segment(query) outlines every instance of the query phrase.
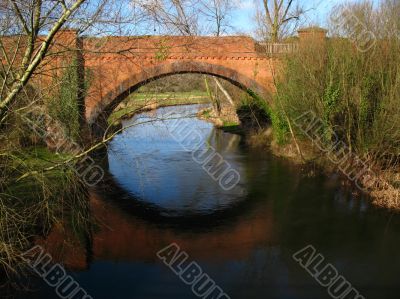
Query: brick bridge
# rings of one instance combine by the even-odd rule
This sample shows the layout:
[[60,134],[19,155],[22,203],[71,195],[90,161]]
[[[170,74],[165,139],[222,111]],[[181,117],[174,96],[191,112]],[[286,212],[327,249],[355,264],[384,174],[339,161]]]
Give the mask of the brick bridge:
[[[240,36],[230,37],[193,37],[171,36],[123,37],[86,38],[78,37],[76,32],[72,30],[62,30],[56,40],[55,47],[60,48],[71,49],[71,45],[76,45],[76,52],[89,77],[90,85],[87,95],[81,105],[85,121],[94,129],[104,129],[108,117],[116,106],[133,91],[150,81],[167,75],[187,73],[197,73],[213,75],[227,80],[245,90],[250,89],[257,94],[267,99],[274,90],[273,83],[273,75],[279,61],[266,53],[265,48],[256,43],[252,38]],[[64,54],[57,59],[57,64],[65,64],[66,57],[72,57]],[[310,35],[310,31],[299,32],[301,40]],[[319,36],[325,36],[325,32],[318,32]]]

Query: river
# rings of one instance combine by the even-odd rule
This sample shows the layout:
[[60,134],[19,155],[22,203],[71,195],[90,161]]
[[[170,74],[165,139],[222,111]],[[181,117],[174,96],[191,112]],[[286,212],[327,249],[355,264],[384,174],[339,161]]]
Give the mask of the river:
[[[274,156],[266,150],[248,148],[241,136],[223,132],[207,122],[194,117],[200,106],[193,105],[162,108],[137,115],[122,123],[127,129],[114,138],[108,148],[109,173],[103,186],[90,191],[89,202],[91,223],[80,235],[56,225],[46,239],[39,241],[57,262],[63,263],[73,277],[93,298],[178,299],[198,298],[192,291],[156,254],[172,242],[188,255],[188,261],[194,261],[231,298],[256,298],[311,299],[330,298],[326,287],[322,286],[293,258],[293,254],[310,245],[366,298],[397,298],[400,290],[400,217],[370,205],[367,199],[353,197],[351,193],[344,191],[337,176],[308,175],[309,170]],[[231,171],[240,175],[221,179],[221,173],[210,174],[211,163],[203,162],[194,153],[199,149],[221,155]],[[39,278],[31,278],[29,291],[20,291],[16,298],[58,298],[53,288],[47,285]]]

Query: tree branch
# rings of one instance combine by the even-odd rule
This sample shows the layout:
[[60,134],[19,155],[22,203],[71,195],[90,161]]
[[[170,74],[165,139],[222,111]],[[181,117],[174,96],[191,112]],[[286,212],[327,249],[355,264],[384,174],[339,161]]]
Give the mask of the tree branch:
[[[65,11],[51,29],[46,38],[42,43],[40,49],[36,55],[33,60],[28,66],[18,81],[12,86],[11,91],[7,96],[0,104],[0,115],[1,119],[5,115],[9,105],[16,99],[16,97],[26,84],[38,66],[45,57],[50,46],[56,34],[68,19],[86,0],[77,0],[71,7]],[[34,41],[31,42],[34,43]]]
[[11,2],[13,6],[13,8],[19,20],[20,21],[23,28],[27,35],[31,34],[30,33],[30,31],[22,14],[15,0],[11,0]]

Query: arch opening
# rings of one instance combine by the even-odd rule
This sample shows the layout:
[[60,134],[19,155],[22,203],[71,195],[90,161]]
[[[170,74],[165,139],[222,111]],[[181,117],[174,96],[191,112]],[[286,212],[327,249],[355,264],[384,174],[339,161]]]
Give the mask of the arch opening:
[[271,91],[261,85],[255,80],[248,77],[233,69],[222,66],[200,62],[177,62],[159,65],[142,71],[133,75],[129,78],[119,83],[116,88],[107,94],[96,106],[91,113],[87,116],[89,125],[96,135],[102,134],[107,126],[107,120],[116,107],[130,95],[142,87],[152,82],[172,75],[193,74],[201,74],[216,77],[226,81],[246,92],[253,97],[257,96],[266,99],[269,103],[271,100]]

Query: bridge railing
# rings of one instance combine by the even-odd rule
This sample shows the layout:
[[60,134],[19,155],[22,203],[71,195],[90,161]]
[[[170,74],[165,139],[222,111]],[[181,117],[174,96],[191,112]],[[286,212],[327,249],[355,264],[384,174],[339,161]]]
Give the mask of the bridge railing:
[[299,47],[298,43],[258,43],[257,47],[257,51],[260,52],[265,53],[268,55],[284,54],[288,54],[293,53],[297,51]]

